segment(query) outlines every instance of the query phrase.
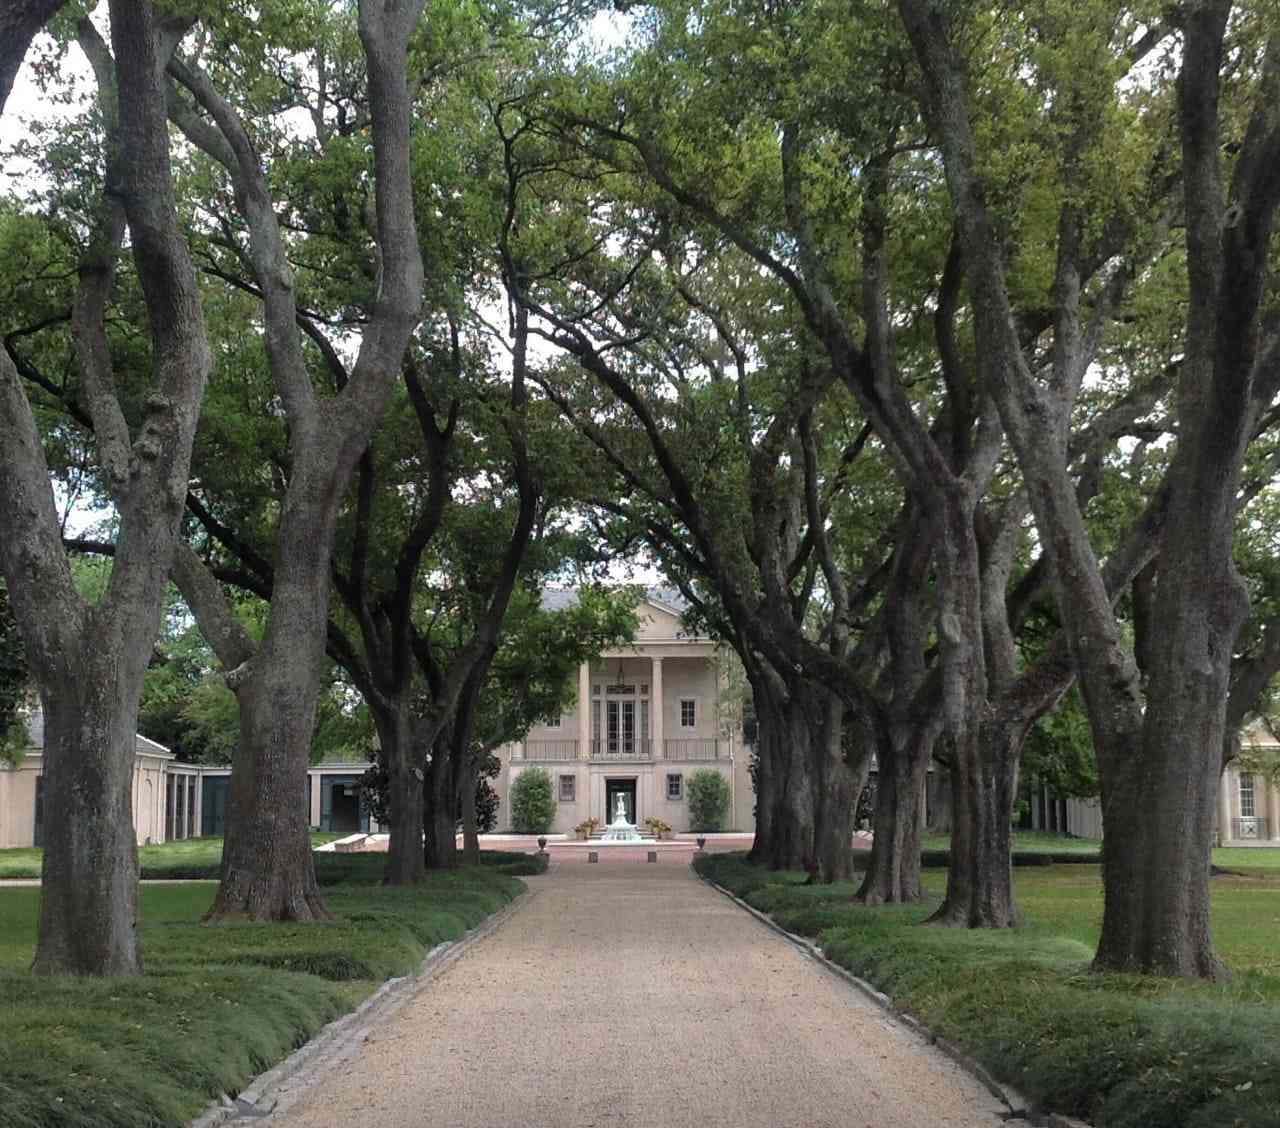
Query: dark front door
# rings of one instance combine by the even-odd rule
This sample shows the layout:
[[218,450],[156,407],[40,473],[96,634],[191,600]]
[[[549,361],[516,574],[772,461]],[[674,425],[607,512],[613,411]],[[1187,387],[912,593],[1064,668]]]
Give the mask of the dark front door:
[[362,800],[358,776],[328,776],[323,778],[321,788],[322,806],[321,829],[336,832],[369,831],[369,814]]
[[201,821],[201,835],[208,837],[219,837],[224,836],[227,798],[229,789],[229,777],[219,776],[207,776],[202,780],[201,791],[202,816]]
[[605,825],[612,824],[616,816],[617,796],[622,794],[627,821],[633,825],[637,825],[637,811],[636,802],[637,780],[632,779],[606,779],[605,784],[606,809],[604,821]]

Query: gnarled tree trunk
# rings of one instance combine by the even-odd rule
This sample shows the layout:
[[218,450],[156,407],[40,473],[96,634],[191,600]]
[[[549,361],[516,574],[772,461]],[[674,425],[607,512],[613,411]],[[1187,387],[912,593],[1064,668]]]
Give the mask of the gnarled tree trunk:
[[141,971],[136,929],[138,914],[138,866],[131,798],[134,776],[137,705],[145,659],[125,664],[132,674],[122,685],[114,669],[119,655],[102,652],[74,677],[44,697],[43,801],[46,818],[38,940],[33,968],[36,973],[115,975]]
[[[238,687],[241,741],[233,761],[219,889],[206,919],[236,919],[306,921],[329,918],[315,876],[306,803],[308,752],[313,734],[319,675],[302,650],[259,669],[258,674]],[[265,647],[255,663],[276,651]]]
[[937,725],[923,724],[895,734],[888,747],[881,750],[878,761],[872,848],[867,871],[857,895],[859,900],[868,905],[915,902],[921,898],[920,860],[921,842],[921,803],[929,759],[936,734]]
[[423,844],[424,826],[424,774],[413,758],[414,724],[406,694],[393,701],[374,702],[375,694],[369,694],[370,708],[375,720],[380,744],[380,756],[387,775],[387,801],[390,819],[388,850],[383,882],[390,885],[418,884],[425,876]]

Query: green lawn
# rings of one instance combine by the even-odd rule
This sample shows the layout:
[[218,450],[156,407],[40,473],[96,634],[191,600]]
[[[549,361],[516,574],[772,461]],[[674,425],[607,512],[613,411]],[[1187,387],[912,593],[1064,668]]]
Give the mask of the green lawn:
[[[1084,854],[1097,853],[1100,848],[1100,840],[1069,837],[1055,833],[1017,830],[1013,835],[1013,848],[1015,852],[1080,853]],[[950,837],[946,834],[925,834],[922,840],[922,850],[949,850]]]
[[[189,839],[139,848],[139,858],[143,878],[217,878],[223,840],[219,837]],[[0,878],[36,878],[40,876],[42,851],[37,848],[13,848],[0,850]],[[311,836],[313,847],[341,838],[343,834],[327,832],[313,832]]]
[[1280,875],[1214,878],[1213,903],[1216,944],[1234,973],[1226,985],[1193,984],[1089,971],[1102,913],[1099,868],[1093,865],[1058,865],[1015,870],[1017,897],[1026,921],[1021,928],[997,933],[920,927],[944,891],[945,873],[926,871],[927,904],[869,909],[850,903],[854,885],[803,886],[803,875],[769,873],[745,865],[741,855],[708,855],[695,861],[698,868],[796,932],[818,938],[827,956],[877,985],[940,1034],[964,1046],[998,1076],[1053,1109],[1115,1128],[1274,1128],[1280,1124]]
[[335,921],[308,925],[199,924],[211,900],[209,885],[152,885],[141,888],[140,935],[147,974],[133,980],[35,979],[26,972],[33,954],[39,889],[0,889],[0,1118],[6,1128],[181,1125],[222,1092],[236,1094],[255,1075],[283,1058],[328,1022],[353,1008],[386,978],[412,970],[434,944],[457,937],[516,896],[522,884],[499,864],[435,874],[418,890],[391,890],[379,886],[382,859],[376,856],[320,855],[318,869],[344,880],[325,889]]

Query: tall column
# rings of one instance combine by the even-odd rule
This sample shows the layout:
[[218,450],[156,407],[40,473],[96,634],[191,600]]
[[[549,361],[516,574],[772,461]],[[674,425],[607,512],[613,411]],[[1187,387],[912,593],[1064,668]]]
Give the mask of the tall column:
[[579,667],[578,678],[578,759],[589,760],[591,755],[591,740],[592,736],[590,667],[589,662],[582,662]]
[[1229,771],[1225,771],[1220,775],[1218,795],[1218,836],[1220,844],[1225,844],[1231,837],[1230,785],[1233,777]]
[[1265,784],[1268,794],[1268,829],[1270,840],[1280,843],[1280,786],[1273,780],[1268,780]]
[[177,832],[177,806],[178,798],[176,782],[176,778],[172,777],[166,780],[160,790],[164,798],[164,817],[154,838],[158,842],[164,842],[169,840],[169,832],[171,827],[176,838]]
[[662,657],[651,657],[650,703],[650,735],[653,750],[652,754],[654,759],[665,759],[664,732],[664,702]]

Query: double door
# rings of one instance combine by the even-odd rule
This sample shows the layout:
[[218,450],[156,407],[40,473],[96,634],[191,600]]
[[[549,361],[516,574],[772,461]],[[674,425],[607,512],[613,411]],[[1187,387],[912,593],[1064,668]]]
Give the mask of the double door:
[[649,732],[649,700],[632,697],[612,696],[594,703],[595,752],[606,756],[625,757],[644,756],[648,754]]

